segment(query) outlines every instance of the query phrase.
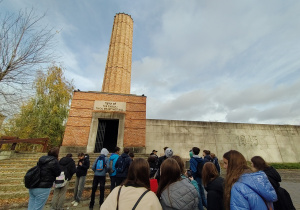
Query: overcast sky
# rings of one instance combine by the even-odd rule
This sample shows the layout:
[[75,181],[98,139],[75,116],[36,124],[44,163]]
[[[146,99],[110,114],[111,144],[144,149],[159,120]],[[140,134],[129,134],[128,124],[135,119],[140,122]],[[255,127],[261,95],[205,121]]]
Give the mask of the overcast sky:
[[300,124],[300,0],[248,0],[242,1],[204,0],[108,0],[4,0],[0,5],[0,13],[7,11],[16,13],[21,9],[34,8],[37,14],[47,13],[42,22],[60,32],[56,35],[57,53],[61,56],[58,60],[65,68],[65,74],[68,79],[73,79],[76,88],[85,91],[101,91],[110,38],[115,14],[121,12],[129,14],[134,19],[131,93],[139,95],[145,94],[147,98],[147,119],[160,119],[271,124]]

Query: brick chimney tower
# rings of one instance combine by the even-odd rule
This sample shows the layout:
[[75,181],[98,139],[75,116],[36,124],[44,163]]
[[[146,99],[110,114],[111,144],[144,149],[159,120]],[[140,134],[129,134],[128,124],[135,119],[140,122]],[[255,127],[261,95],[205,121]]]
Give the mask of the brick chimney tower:
[[122,13],[115,14],[111,38],[105,70],[105,72],[102,87],[102,92],[115,93],[130,94],[131,78],[132,49],[133,31],[133,20],[130,15]]

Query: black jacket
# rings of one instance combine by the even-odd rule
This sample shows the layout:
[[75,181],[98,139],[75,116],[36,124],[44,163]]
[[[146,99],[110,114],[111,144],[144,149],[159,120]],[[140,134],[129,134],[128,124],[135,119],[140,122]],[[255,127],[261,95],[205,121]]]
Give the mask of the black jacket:
[[264,171],[268,178],[274,189],[277,190],[280,185],[279,182],[281,182],[281,177],[277,171],[276,169],[271,166],[269,167],[264,169]]
[[35,188],[51,188],[57,176],[59,176],[61,172],[57,158],[56,158],[52,156],[42,156],[39,160],[38,164],[39,164],[41,172],[40,178],[40,182],[38,186]]
[[223,202],[223,197],[224,183],[224,179],[221,177],[217,177],[216,179],[208,183],[206,187],[205,188],[207,192],[207,210],[222,210],[224,209]]
[[266,174],[270,182],[275,190],[277,195],[278,201],[277,201],[273,203],[274,207],[274,210],[294,210],[295,208],[292,202],[291,198],[289,194],[285,189],[280,187],[281,177],[277,170],[271,166],[269,167],[264,169],[264,171]]
[[[77,177],[86,176],[87,174],[87,170],[89,169],[90,165],[89,155],[86,154],[84,158],[84,159],[78,161],[77,169],[76,171],[76,175]],[[80,167],[79,163],[83,163],[82,164]]]
[[206,155],[205,157],[204,155],[203,161],[204,159],[204,163],[209,162],[213,162],[213,160],[210,155]]
[[[125,163],[124,171],[122,172],[118,172],[117,170],[116,174],[116,177],[123,177],[121,178],[127,177],[129,167],[132,161],[132,160],[129,156],[128,154],[124,153],[118,158],[124,158],[125,160],[124,165]],[[115,165],[115,168],[121,167],[119,166],[118,165],[118,159]]]
[[65,176],[67,180],[71,180],[71,179],[73,175],[76,171],[76,166],[75,162],[72,158],[68,157],[62,157],[64,158],[60,159],[59,163],[60,167],[61,170],[64,171]]

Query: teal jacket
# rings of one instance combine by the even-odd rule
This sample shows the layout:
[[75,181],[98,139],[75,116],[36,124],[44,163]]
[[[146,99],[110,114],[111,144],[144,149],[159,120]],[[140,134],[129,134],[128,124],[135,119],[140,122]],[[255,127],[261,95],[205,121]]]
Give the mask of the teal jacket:
[[112,153],[109,159],[109,164],[112,159],[113,163],[112,167],[113,173],[110,174],[110,176],[116,176],[116,172],[115,165],[119,157],[119,155],[115,153]]

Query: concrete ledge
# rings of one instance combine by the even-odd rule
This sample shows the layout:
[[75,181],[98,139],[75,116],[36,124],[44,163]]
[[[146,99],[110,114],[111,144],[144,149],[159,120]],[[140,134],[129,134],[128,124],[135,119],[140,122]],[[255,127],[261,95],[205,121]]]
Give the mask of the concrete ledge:
[[60,149],[60,153],[71,153],[73,154],[73,156],[77,156],[77,154],[74,155],[74,152],[75,153],[86,153],[87,149],[86,146],[61,146]]
[[131,151],[129,152],[138,153],[145,154],[146,150],[146,147],[125,147],[127,148]]
[[7,159],[11,158],[12,157],[15,155],[15,151],[11,150],[13,151],[0,151],[0,160]]

